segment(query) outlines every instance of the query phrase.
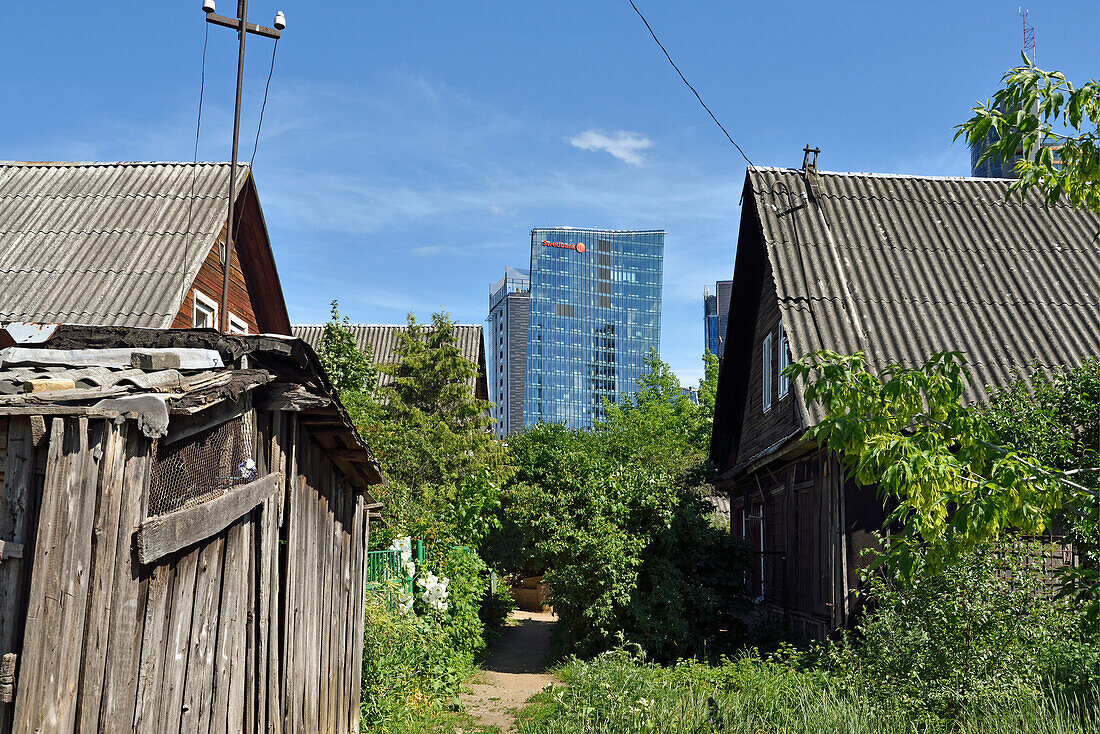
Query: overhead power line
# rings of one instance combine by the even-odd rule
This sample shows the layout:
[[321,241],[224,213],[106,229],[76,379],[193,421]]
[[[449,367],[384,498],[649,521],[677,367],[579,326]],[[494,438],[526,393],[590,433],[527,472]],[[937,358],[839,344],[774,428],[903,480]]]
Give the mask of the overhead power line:
[[656,35],[651,26],[633,0],[629,0],[631,5],[650,33],[653,38],[683,82],[694,94],[702,106],[725,135],[729,141],[733,145],[746,161],[751,168],[755,166],[742,149],[734,140],[730,134],[702,99],[698,92],[686,78]]
[[255,138],[253,153],[250,160],[250,171],[253,165],[258,148],[258,144],[265,110],[273,72],[277,48],[279,39],[275,39],[268,75]]
[[190,230],[195,192],[195,186],[197,174],[197,163],[201,125],[201,120],[205,81],[205,64],[209,35],[209,26],[204,23],[205,29],[200,76],[200,94],[199,98],[194,147],[193,165],[190,195],[188,203],[188,211],[186,233],[190,235]]

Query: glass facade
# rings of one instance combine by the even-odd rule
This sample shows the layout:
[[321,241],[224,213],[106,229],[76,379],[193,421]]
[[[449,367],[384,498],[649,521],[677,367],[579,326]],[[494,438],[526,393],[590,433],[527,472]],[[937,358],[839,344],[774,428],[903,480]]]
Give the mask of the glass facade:
[[602,400],[636,392],[638,379],[644,372],[644,359],[651,348],[659,350],[663,267],[664,231],[615,231],[573,228],[532,229],[531,242],[529,314],[523,420],[525,427],[540,422],[556,422],[575,428],[589,427],[604,415]]
[[721,359],[723,355],[723,350],[729,314],[730,298],[732,291],[732,281],[718,281],[713,295],[705,286],[703,295],[704,315],[704,348]]

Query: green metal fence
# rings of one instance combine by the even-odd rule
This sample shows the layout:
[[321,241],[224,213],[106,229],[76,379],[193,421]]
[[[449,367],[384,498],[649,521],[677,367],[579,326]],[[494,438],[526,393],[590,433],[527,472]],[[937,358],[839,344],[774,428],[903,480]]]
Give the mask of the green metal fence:
[[[392,611],[397,608],[396,590],[403,585],[410,594],[414,592],[414,581],[406,578],[399,550],[387,549],[367,552],[366,588],[383,594],[388,608]],[[424,555],[423,541],[415,540],[412,544],[413,557],[418,569],[422,563]]]

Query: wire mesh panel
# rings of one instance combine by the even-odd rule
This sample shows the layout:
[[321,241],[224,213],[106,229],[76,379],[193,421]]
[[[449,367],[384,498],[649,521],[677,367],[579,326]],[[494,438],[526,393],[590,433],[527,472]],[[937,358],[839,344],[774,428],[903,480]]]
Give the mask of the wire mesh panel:
[[156,442],[150,485],[148,515],[160,515],[216,498],[236,486],[255,480],[257,476],[256,462],[253,458],[254,440],[251,421],[239,417],[178,441],[170,443]]

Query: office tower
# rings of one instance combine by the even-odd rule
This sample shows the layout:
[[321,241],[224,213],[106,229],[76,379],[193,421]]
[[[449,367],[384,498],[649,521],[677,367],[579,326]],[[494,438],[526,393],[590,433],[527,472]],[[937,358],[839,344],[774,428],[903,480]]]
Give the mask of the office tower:
[[[664,239],[664,230],[628,231],[563,227],[531,230],[530,271],[507,270],[517,275],[494,284],[490,298],[490,334],[494,364],[490,390],[499,435],[504,436],[539,422],[554,422],[585,429],[605,415],[603,402],[636,392],[638,379],[645,372],[644,359],[651,349],[659,349]],[[514,391],[519,379],[516,355],[522,343],[526,348],[522,398]],[[528,311],[525,331],[522,325],[522,308]]]
[[730,297],[732,290],[732,280],[716,282],[715,293],[710,293],[709,289],[704,288],[703,302],[704,306],[704,348],[717,356],[721,361],[722,357],[729,314]]

